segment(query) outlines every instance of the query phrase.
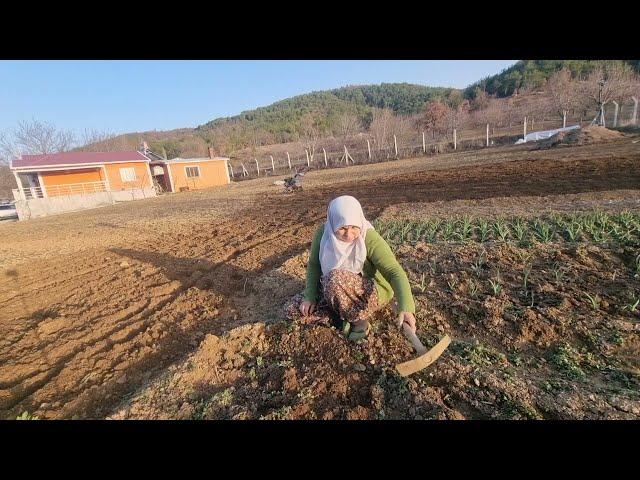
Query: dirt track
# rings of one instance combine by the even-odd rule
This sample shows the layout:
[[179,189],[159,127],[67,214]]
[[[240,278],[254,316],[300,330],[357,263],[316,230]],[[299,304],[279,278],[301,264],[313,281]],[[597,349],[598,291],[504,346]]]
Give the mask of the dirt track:
[[23,411],[36,412],[43,418],[104,418],[125,398],[163,372],[171,364],[197,350],[206,334],[219,335],[241,325],[272,321],[282,317],[280,310],[286,298],[303,287],[299,279],[279,267],[308,248],[312,231],[323,218],[328,200],[342,193],[357,196],[372,219],[389,206],[402,203],[484,199],[525,196],[582,194],[582,199],[598,201],[598,192],[637,190],[640,183],[640,148],[627,139],[607,145],[566,148],[560,152],[502,148],[481,153],[477,152],[312,173],[307,176],[304,194],[284,197],[270,184],[274,179],[259,179],[224,188],[174,195],[78,213],[0,226],[0,414],[9,419]]

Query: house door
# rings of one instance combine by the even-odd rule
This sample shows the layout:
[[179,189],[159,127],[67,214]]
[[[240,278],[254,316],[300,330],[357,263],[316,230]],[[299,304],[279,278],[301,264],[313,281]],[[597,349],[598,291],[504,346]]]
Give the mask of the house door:
[[163,167],[155,165],[157,166],[153,166],[152,172],[153,180],[154,184],[158,185],[162,192],[170,192],[170,186],[167,184],[169,183]]

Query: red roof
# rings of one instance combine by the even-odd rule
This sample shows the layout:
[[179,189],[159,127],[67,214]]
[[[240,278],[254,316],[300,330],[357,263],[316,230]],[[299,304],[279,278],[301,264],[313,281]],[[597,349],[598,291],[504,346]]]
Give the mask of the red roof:
[[69,152],[39,155],[23,155],[21,159],[14,159],[12,163],[12,168],[31,167],[38,167],[68,165],[87,164],[102,164],[118,162],[135,161],[149,161],[149,159],[140,152],[136,151],[115,151],[113,152]]

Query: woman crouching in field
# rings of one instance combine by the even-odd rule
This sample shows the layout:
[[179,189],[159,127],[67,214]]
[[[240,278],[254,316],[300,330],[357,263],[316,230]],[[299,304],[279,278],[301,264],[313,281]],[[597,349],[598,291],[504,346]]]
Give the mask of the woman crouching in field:
[[301,313],[307,321],[317,321],[333,313],[343,321],[343,330],[350,340],[357,340],[367,336],[370,329],[370,320],[374,312],[385,306],[396,294],[399,313],[397,319],[398,328],[405,322],[415,332],[416,327],[414,302],[407,276],[386,242],[365,218],[362,208],[358,200],[350,196],[341,196],[331,201],[328,208],[327,221],[317,229],[313,240],[307,269],[306,288],[303,294],[297,294],[287,308],[287,316],[292,320]]

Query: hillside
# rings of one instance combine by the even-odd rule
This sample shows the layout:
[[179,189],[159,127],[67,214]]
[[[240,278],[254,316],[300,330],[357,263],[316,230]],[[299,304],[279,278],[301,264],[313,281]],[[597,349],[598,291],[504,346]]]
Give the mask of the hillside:
[[126,134],[83,148],[83,150],[115,147],[119,149],[136,148],[140,139],[143,135],[152,150],[160,152],[164,148],[168,156],[206,153],[207,146],[212,145],[225,153],[246,147],[288,142],[298,140],[309,124],[323,135],[339,133],[341,119],[345,116],[355,117],[365,128],[370,123],[374,109],[387,108],[400,115],[419,113],[428,101],[446,96],[454,89],[438,87],[429,87],[405,83],[383,84],[378,85],[349,86],[331,90],[314,92],[285,99],[266,106],[243,112],[236,116],[215,119],[194,129],[181,129],[163,132],[147,132]]
[[[216,154],[234,155],[243,150],[250,150],[252,157],[256,150],[267,145],[287,144],[297,142],[310,133],[321,137],[338,136],[349,122],[353,130],[368,129],[375,110],[383,108],[389,109],[397,115],[415,115],[422,112],[428,101],[449,98],[453,93],[459,97],[460,90],[403,83],[384,83],[379,85],[348,86],[331,90],[314,92],[289,98],[230,117],[218,118],[192,129],[188,128],[162,132],[157,131],[127,134],[82,148],[84,150],[116,150],[137,148],[141,137],[147,141],[151,149],[160,153],[164,150],[168,157],[206,155],[208,146],[212,146]],[[499,110],[505,112],[509,119],[507,123],[511,127],[513,118],[529,115],[539,118],[550,114],[541,106],[542,96],[523,101],[528,96],[525,91],[540,88],[552,74],[564,67],[568,68],[574,77],[586,75],[599,65],[615,63],[625,63],[640,71],[640,61],[542,60],[523,60],[495,75],[481,79],[462,91],[467,99],[474,100],[478,92],[484,90],[494,101],[490,110],[483,114],[486,119],[478,119],[478,125],[484,122],[497,123],[489,117]]]
[[487,94],[502,97],[512,96],[518,90],[528,88],[536,88],[542,86],[553,73],[565,67],[571,71],[573,77],[586,75],[599,65],[615,63],[626,63],[632,66],[636,71],[640,71],[640,61],[636,60],[628,61],[614,61],[608,60],[604,61],[584,60],[523,60],[495,75],[484,78],[466,88],[464,94],[466,98],[473,99],[478,90],[484,90]]

